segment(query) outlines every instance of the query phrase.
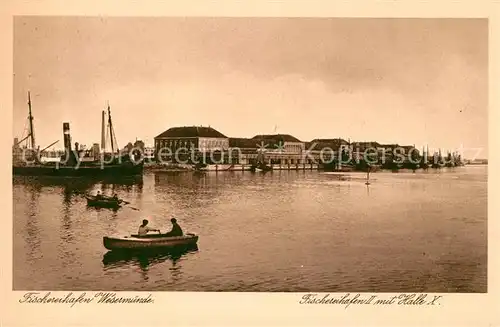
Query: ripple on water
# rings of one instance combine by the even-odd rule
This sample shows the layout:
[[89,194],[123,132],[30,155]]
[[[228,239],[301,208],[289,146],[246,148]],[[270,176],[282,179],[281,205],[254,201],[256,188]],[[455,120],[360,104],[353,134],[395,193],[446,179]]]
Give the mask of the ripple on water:
[[[208,173],[200,176],[189,173],[175,175],[161,174],[147,174],[137,183],[92,183],[84,180],[59,182],[39,180],[35,182],[14,181],[14,288],[45,290],[92,289],[99,290],[220,291],[431,292],[486,292],[487,268],[487,196],[486,171],[478,169],[459,169],[454,171],[435,173],[375,173],[370,176],[372,183],[368,188],[364,183],[364,175],[351,174],[351,180],[339,180],[336,176],[310,171],[305,172],[287,171],[258,174],[247,172]],[[198,250],[176,256],[110,258],[102,245],[102,236],[109,234],[127,234],[136,229],[142,219],[147,218],[152,226],[168,231],[171,216],[176,216],[185,231],[194,231],[200,235]],[[99,189],[117,193],[139,211],[124,207],[118,211],[89,208],[81,194]]]

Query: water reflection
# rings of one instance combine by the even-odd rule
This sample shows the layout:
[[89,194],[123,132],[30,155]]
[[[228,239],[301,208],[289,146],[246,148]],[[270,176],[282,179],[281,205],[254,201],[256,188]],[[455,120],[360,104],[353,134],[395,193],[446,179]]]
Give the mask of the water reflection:
[[97,181],[88,178],[60,177],[35,177],[13,176],[13,185],[23,185],[29,188],[35,188],[39,193],[45,188],[62,187],[64,196],[66,200],[70,198],[74,195],[83,194],[93,186]]
[[104,211],[110,211],[112,212],[112,216],[116,217],[117,212],[123,207],[118,206],[116,207],[102,207],[90,205],[87,204],[87,210],[90,211],[95,211],[99,212]]
[[95,178],[89,177],[54,177],[38,176],[34,177],[30,176],[13,176],[13,185],[23,185],[47,188],[52,187],[62,187],[66,196],[86,194],[94,185],[100,184],[103,189],[108,189],[112,191],[123,189],[128,192],[132,191],[136,191],[140,193],[143,191],[143,176],[118,177]]
[[192,186],[196,184],[198,180],[204,178],[205,174],[197,174],[186,172],[155,172],[154,175],[155,186],[164,186],[168,185],[183,186]]
[[226,171],[224,172],[205,172],[201,173],[195,172],[179,172],[175,173],[155,172],[154,175],[154,187],[160,190],[170,192],[184,191],[188,190],[190,192],[203,192],[213,194],[219,193],[224,188],[239,183],[247,176],[247,180],[251,180],[251,173],[244,174],[244,172]]
[[[354,290],[358,291],[405,292],[487,291],[487,171],[474,168],[462,173],[401,173],[379,172],[370,176],[371,186],[365,185],[366,174],[351,174],[352,180],[341,181],[339,176],[315,172],[278,171],[263,175],[246,172],[209,172],[201,174],[185,173],[174,174],[148,173],[144,174],[144,191],[140,192],[141,186],[128,179],[104,182],[115,189],[119,197],[132,203],[117,211],[86,211],[86,199],[77,193],[90,190],[93,194],[101,187],[101,182],[74,179],[70,182],[42,181],[24,183],[18,180],[14,188],[14,286],[24,290],[81,288],[103,290],[156,290],[165,289],[189,291],[297,291],[320,289],[328,291]],[[155,254],[107,253],[101,243],[102,235],[121,233],[136,228],[142,218],[155,217],[152,222],[162,230],[171,214],[182,218],[182,227],[203,236],[208,253],[159,253]],[[319,255],[335,248],[335,255]],[[136,212],[126,207],[140,208]]]
[[40,237],[40,229],[38,225],[37,217],[40,193],[41,191],[41,186],[36,184],[31,185],[25,185],[25,189],[29,197],[27,202],[26,211],[26,224],[25,228],[26,232],[21,234],[25,236],[24,240],[29,250],[27,254],[30,259],[38,258],[40,250],[41,241],[39,235]]
[[[68,243],[73,242],[72,226],[71,221],[71,211],[72,201],[71,203],[73,192],[68,188],[64,188],[63,195],[62,217],[61,234],[61,241],[64,243]],[[60,244],[63,245],[65,244]]]
[[181,276],[181,271],[178,263],[182,257],[190,253],[199,251],[197,245],[193,245],[164,250],[138,251],[134,252],[130,251],[108,251],[103,256],[102,262],[105,270],[124,267],[135,266],[141,267],[140,268],[144,279],[148,280],[147,272],[150,267],[170,260],[172,265],[169,269],[171,272],[174,279]]
[[143,193],[143,184],[144,184],[142,174],[137,176],[115,177],[107,177],[101,181],[101,188],[103,193],[107,193],[111,194],[118,193],[118,191],[123,190],[127,192],[132,192]]

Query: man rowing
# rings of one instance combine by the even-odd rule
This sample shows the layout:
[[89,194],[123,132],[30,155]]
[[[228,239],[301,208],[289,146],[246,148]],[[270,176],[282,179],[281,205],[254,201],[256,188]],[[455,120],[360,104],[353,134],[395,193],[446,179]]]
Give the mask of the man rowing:
[[160,230],[159,229],[155,229],[148,226],[148,220],[144,219],[138,230],[138,235],[140,236],[144,236],[148,234],[148,232],[160,232]]

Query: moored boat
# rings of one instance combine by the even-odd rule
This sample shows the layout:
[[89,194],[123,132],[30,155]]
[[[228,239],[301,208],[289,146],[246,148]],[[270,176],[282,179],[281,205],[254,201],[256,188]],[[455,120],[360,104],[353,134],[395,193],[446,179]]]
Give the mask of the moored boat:
[[79,166],[81,167],[56,165],[56,163],[44,164],[38,164],[19,166],[13,166],[13,175],[30,176],[43,176],[66,177],[88,177],[101,176],[103,177],[110,176],[114,177],[119,176],[141,176],[143,173],[143,162],[135,164],[130,162],[131,163],[115,164],[108,164],[102,165],[99,163],[95,163]]
[[272,167],[265,164],[256,164],[251,166],[250,170],[254,172],[267,172],[273,170]]
[[188,233],[183,236],[169,237],[164,234],[154,234],[142,236],[132,234],[134,235],[119,237],[121,236],[103,236],[103,244],[106,249],[111,250],[139,250],[143,249],[146,250],[166,248],[170,248],[180,246],[187,246],[196,244],[198,240],[198,236],[192,233]]
[[198,171],[229,171],[234,169],[235,165],[233,164],[206,164],[202,166],[195,166],[195,170]]
[[[143,174],[144,166],[144,161],[136,150],[131,153],[127,153],[120,151],[117,145],[111,118],[111,112],[108,104],[108,120],[109,132],[111,143],[111,152],[107,153],[104,148],[106,144],[104,121],[105,112],[102,113],[102,124],[101,141],[103,148],[102,154],[98,153],[94,153],[90,161],[86,154],[91,150],[84,150],[79,148],[78,142],[74,142],[76,147],[72,148],[71,143],[70,126],[69,122],[63,122],[64,154],[57,158],[52,158],[49,161],[41,159],[43,152],[59,141],[54,142],[50,145],[41,150],[35,146],[34,129],[33,119],[31,108],[30,92],[28,94],[29,115],[28,120],[29,124],[28,135],[14,144],[12,171],[13,175],[28,176],[53,176],[57,177],[104,176],[139,176]],[[28,145],[21,149],[20,144],[27,139]]]
[[113,208],[118,208],[121,206],[122,200],[113,198],[103,197],[97,198],[99,197],[89,195],[85,195],[87,201],[87,205],[96,207]]

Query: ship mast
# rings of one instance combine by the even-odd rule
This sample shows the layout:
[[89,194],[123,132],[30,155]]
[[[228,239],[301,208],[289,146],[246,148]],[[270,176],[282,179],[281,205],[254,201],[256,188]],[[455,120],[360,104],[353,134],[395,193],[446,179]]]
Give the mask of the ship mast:
[[28,98],[29,114],[29,118],[28,116],[29,122],[29,134],[31,142],[31,148],[34,149],[35,149],[35,140],[33,124],[33,118],[31,108],[30,92],[28,90]]
[[109,102],[108,105],[108,123],[110,135],[111,149],[113,154],[114,153],[114,149],[113,134],[112,123],[110,109]]
[[111,116],[109,102],[108,104],[108,122],[110,135],[111,147],[112,153],[114,153],[115,145],[118,150],[118,145],[116,141],[116,137],[115,136],[113,127],[112,122]]

